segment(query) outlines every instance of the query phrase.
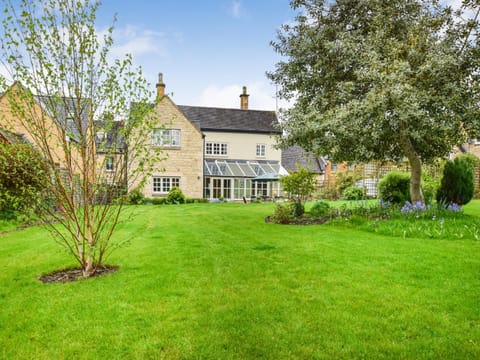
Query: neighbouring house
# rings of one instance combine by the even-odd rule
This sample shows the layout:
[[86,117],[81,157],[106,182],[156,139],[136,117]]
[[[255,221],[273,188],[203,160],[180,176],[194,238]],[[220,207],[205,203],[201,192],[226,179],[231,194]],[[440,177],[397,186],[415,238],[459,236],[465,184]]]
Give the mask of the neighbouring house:
[[0,143],[7,144],[24,143],[28,143],[28,142],[24,135],[11,132],[5,129],[0,128]]
[[470,153],[480,158],[480,139],[472,139],[468,142],[460,146],[459,147],[460,152],[465,153]]
[[331,163],[324,158],[315,156],[307,152],[298,145],[294,145],[282,150],[282,166],[289,172],[294,172],[302,168],[306,169],[315,174],[315,178],[317,183],[317,187],[321,187],[325,186],[327,170],[331,171]]
[[[152,130],[151,147],[160,147],[166,155],[166,159],[156,164],[154,173],[148,178],[141,192],[147,197],[166,196],[173,187],[179,187],[187,197],[196,198],[239,200],[255,197],[271,198],[281,195],[279,176],[288,174],[281,164],[281,151],[275,148],[273,135],[282,133],[277,127],[278,121],[274,111],[248,110],[248,96],[246,86],[240,96],[240,109],[233,109],[176,105],[166,93],[162,74],[160,74],[157,86],[158,103],[156,104],[155,113],[158,120],[158,127]],[[129,184],[129,189],[135,188],[138,184]]]
[[[45,105],[47,101],[53,101],[49,97],[41,96],[33,96],[33,104],[26,104],[27,99],[22,95],[23,89],[19,83],[15,81],[0,97],[0,127],[2,130],[2,137],[8,139],[8,134],[20,137],[25,141],[34,145],[40,142],[45,142],[49,150],[48,156],[61,168],[67,167],[67,162],[72,161],[76,155],[73,154],[71,159],[66,159],[62,147],[60,139],[65,139],[65,137],[69,137],[71,141],[75,141],[75,131],[71,130],[71,120],[68,115],[68,111],[59,105],[57,114],[50,114]],[[31,117],[37,119],[37,124],[42,124],[38,128],[37,132],[33,133],[17,115],[15,115],[16,111],[24,111],[30,114]],[[15,103],[15,110],[11,105]],[[47,156],[47,154],[42,155]]]

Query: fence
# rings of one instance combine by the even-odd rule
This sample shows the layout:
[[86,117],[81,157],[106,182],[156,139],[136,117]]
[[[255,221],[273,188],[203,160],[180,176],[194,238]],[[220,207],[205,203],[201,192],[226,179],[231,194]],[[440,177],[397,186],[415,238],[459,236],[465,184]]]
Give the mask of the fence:
[[[388,172],[395,171],[410,172],[410,166],[406,162],[398,164],[375,162],[370,163],[352,165],[340,167],[336,172],[327,173],[324,178],[318,181],[319,191],[330,191],[330,193],[335,191],[338,177],[347,174],[351,175],[356,180],[355,185],[361,188],[365,188],[367,196],[372,197],[376,197],[378,192],[377,187],[378,181],[384,177]],[[433,164],[431,165],[424,165],[423,170],[426,174],[433,178],[438,179],[442,177],[443,167],[439,164]],[[474,168],[475,186],[475,197],[480,199],[480,166]]]

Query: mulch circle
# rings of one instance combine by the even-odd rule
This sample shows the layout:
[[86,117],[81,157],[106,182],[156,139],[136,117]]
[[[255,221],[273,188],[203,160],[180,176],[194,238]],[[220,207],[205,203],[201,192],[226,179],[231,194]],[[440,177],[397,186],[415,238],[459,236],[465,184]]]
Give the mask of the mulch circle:
[[[69,269],[64,269],[55,271],[48,274],[45,274],[40,277],[39,280],[44,283],[65,283],[84,279],[82,275],[82,270],[79,268],[71,268]],[[119,268],[119,266],[114,266],[106,265],[97,268],[95,273],[90,277],[96,277],[105,275],[111,273],[116,272]]]
[[[310,218],[312,217],[300,217],[298,218],[292,218],[289,222],[283,223],[281,224],[286,225],[318,225],[323,224],[331,219],[329,218],[331,217]],[[268,223],[272,222],[272,217],[268,215],[265,219],[265,222]]]

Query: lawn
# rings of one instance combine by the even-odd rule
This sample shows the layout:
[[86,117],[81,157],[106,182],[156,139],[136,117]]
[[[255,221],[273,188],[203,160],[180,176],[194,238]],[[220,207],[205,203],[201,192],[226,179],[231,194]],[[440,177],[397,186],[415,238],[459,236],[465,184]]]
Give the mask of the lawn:
[[[121,225],[116,236],[117,241],[132,239],[112,255],[108,263],[121,266],[118,272],[103,277],[64,284],[43,284],[37,280],[41,274],[74,265],[62,249],[40,228],[32,228],[0,235],[0,359],[182,359],[189,358],[222,359],[300,359],[325,358],[480,359],[480,241],[469,239],[429,239],[392,237],[335,225],[303,226],[277,225],[264,222],[264,217],[273,212],[273,204],[192,204],[177,206],[139,206],[132,221]],[[480,217],[480,200],[466,207],[466,213]]]

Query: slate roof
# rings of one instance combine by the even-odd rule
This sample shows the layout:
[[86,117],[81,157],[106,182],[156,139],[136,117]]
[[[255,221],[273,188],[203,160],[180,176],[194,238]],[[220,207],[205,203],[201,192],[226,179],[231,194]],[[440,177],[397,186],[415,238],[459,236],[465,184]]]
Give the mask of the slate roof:
[[324,174],[327,164],[326,160],[322,157],[316,157],[311,154],[307,153],[299,146],[293,146],[282,150],[282,165],[288,172],[297,171],[299,166],[307,169],[317,174]]
[[18,143],[29,143],[25,136],[21,134],[14,133],[5,129],[0,129],[0,136],[4,139],[9,143],[11,144]]
[[[73,140],[78,140],[80,137],[80,131],[75,121],[68,121],[76,118],[75,114],[77,110],[78,104],[77,99],[64,97],[58,98],[50,96],[40,95],[36,95],[35,99],[46,113],[52,118],[59,127],[65,129],[73,135]],[[86,101],[81,101],[80,110],[83,132],[87,130],[89,111],[89,107]]]
[[202,131],[240,132],[247,133],[258,133],[281,134],[281,130],[277,129],[278,121],[274,111],[246,110],[237,109],[217,108],[179,105],[178,107],[187,118],[194,124],[200,127]]
[[122,135],[122,131],[125,124],[121,121],[114,121],[110,122],[100,121],[96,121],[94,125],[96,130],[95,139],[96,144],[97,152],[102,153],[108,153],[113,152],[120,153],[125,150],[125,143],[124,138]]

